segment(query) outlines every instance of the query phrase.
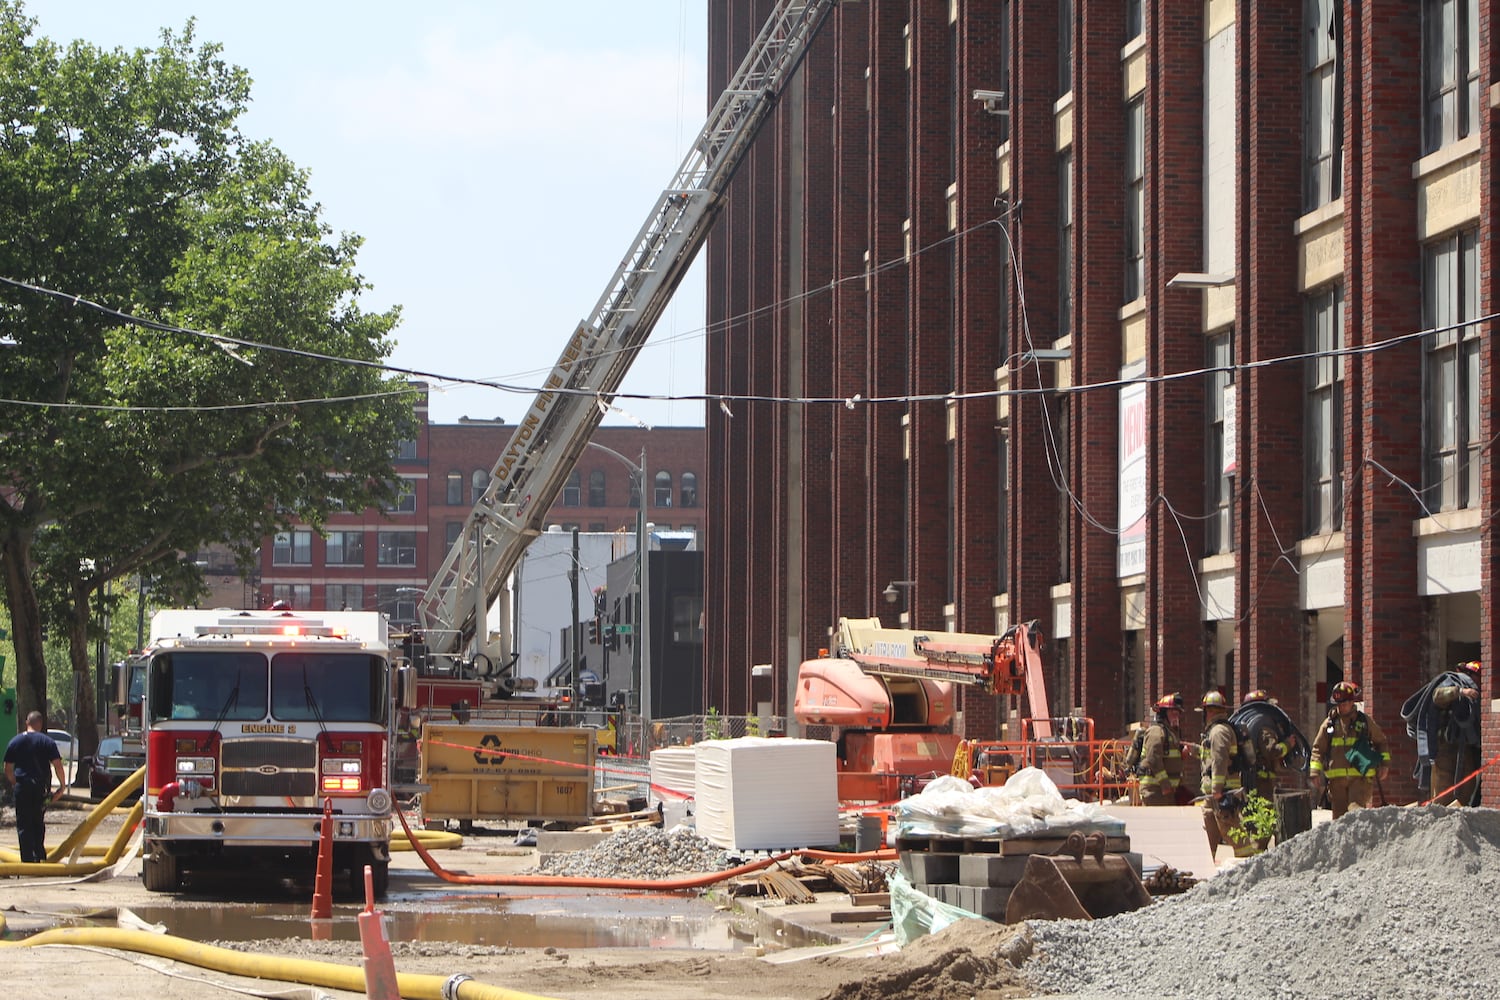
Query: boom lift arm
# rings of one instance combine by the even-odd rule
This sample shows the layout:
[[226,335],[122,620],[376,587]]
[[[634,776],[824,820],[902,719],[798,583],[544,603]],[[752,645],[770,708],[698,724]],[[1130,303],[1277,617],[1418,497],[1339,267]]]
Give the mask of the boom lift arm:
[[661,195],[590,316],[576,327],[554,368],[492,469],[490,484],[469,513],[463,530],[417,607],[431,653],[458,657],[468,648],[493,662],[511,655],[508,617],[502,617],[500,649],[490,652],[485,631],[486,608],[505,592],[508,580],[530,541],[542,531],[544,520],[637,355],[708,235],[733,175],[834,4],[834,0],[780,0],[719,100],[670,186]]
[[932,633],[882,628],[878,618],[862,619],[840,618],[837,631],[839,649],[836,655],[856,662],[865,673],[880,676],[902,676],[976,686],[989,693],[1013,695],[1027,692],[1033,716],[1047,719],[1049,712],[1038,646],[1040,638],[1035,622],[1014,625],[1000,636],[960,633]]

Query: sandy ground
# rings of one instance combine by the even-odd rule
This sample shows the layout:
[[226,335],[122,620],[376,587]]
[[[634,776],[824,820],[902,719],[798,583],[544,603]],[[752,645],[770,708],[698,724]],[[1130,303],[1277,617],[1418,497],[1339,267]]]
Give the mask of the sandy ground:
[[[996,1000],[1033,995],[1003,954],[1025,954],[1025,933],[986,922],[964,922],[893,953],[872,957],[845,957],[837,947],[817,946],[787,951],[768,947],[762,959],[753,947],[734,953],[652,948],[509,948],[434,941],[392,943],[397,972],[435,978],[422,984],[427,989],[458,973],[485,984],[543,997],[672,1000],[755,997],[761,1000],[874,1000],[878,998],[921,997],[936,1000]],[[7,981],[50,997],[131,1000],[228,995],[307,997],[354,997],[360,993],[245,978],[148,955],[73,945],[18,947],[8,944],[0,949]],[[143,890],[137,860],[114,879],[0,878],[0,914],[8,923],[8,942],[50,926],[85,923],[92,927],[109,927],[124,910],[161,905],[165,897]],[[357,942],[292,938],[233,944],[237,950],[270,956],[282,969],[293,959],[360,967],[362,958]],[[462,848],[435,852],[444,868],[477,874],[516,872],[535,864],[535,858],[513,850],[496,850],[494,843],[468,837]],[[392,894],[437,881],[414,853],[401,852],[392,864]],[[84,815],[82,804],[73,814],[59,811],[49,817],[50,844]],[[0,845],[14,846],[13,818],[0,816]],[[850,940],[870,933],[870,926],[851,925]],[[107,843],[111,835],[102,832],[93,843]]]

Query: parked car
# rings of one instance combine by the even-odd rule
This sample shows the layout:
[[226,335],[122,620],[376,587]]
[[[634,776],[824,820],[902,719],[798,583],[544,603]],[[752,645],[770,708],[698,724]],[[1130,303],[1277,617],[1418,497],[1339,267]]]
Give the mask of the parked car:
[[[106,797],[137,769],[140,762],[136,759],[123,756],[123,739],[119,736],[110,736],[100,740],[98,751],[88,760],[88,780],[91,800],[100,801]],[[139,797],[138,791],[131,798]]]

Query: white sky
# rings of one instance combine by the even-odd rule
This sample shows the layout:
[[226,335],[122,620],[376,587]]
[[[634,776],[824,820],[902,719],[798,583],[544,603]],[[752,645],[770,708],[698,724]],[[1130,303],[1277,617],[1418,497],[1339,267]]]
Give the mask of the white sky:
[[[440,374],[537,386],[551,369],[576,323],[590,314],[658,196],[672,179],[705,119],[706,0],[574,0],[568,3],[353,0],[27,0],[26,11],[39,22],[34,33],[63,44],[77,38],[105,48],[153,47],[163,26],[179,31],[189,17],[197,17],[196,40],[223,43],[223,58],[248,70],[254,82],[250,109],[240,122],[246,136],[271,141],[305,169],[330,227],[364,236],[358,268],[374,289],[362,299],[365,309],[404,308],[392,364]],[[703,272],[700,258],[637,360],[622,392],[667,395],[699,394],[703,388]],[[517,420],[532,397],[472,386],[435,391],[430,418],[448,424],[463,416]],[[702,425],[702,403],[621,400],[605,424]]]

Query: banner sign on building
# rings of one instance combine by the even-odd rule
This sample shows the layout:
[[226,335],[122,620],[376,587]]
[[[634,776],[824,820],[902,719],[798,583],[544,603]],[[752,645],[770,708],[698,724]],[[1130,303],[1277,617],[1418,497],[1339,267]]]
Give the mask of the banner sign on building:
[[1230,383],[1223,387],[1223,419],[1222,423],[1223,437],[1222,451],[1223,456],[1221,476],[1235,476],[1237,461],[1237,429],[1236,384]]
[[1147,464],[1146,460],[1147,424],[1147,396],[1145,383],[1135,383],[1120,389],[1118,492],[1120,534],[1118,538],[1118,576],[1124,578],[1145,572],[1145,553]]

